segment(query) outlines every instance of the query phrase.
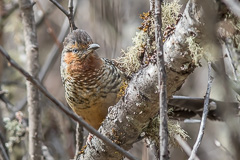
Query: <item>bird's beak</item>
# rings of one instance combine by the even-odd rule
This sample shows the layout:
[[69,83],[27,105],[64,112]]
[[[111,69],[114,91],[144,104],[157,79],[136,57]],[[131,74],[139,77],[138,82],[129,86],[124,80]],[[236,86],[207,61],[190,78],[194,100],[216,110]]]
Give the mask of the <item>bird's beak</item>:
[[101,47],[97,44],[90,44],[87,49],[85,53],[83,55],[83,59],[85,59],[89,54],[90,53],[91,53]]
[[101,47],[97,44],[90,44],[88,48],[87,47],[87,51],[93,51],[98,49],[99,48]]

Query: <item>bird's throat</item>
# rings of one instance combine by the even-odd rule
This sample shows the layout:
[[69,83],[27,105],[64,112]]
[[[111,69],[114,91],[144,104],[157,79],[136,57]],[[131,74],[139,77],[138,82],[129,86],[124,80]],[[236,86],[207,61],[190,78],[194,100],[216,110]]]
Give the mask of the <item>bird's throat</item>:
[[100,70],[103,64],[102,60],[100,59],[96,53],[88,53],[90,54],[83,58],[85,59],[81,59],[76,55],[75,55],[72,53],[68,53],[66,56],[65,60],[64,60],[67,65],[67,73],[68,73],[73,76],[80,75],[81,75],[87,72],[91,72],[95,71]]

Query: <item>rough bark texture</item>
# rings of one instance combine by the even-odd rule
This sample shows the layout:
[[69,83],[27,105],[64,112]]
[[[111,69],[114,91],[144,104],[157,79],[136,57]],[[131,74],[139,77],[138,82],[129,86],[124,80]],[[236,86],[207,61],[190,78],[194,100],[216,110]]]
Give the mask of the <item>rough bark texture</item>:
[[[150,121],[159,111],[158,102],[157,75],[158,69],[155,64],[150,64],[134,75],[127,88],[124,97],[113,107],[109,107],[109,113],[99,130],[102,134],[108,137],[113,141],[128,151],[138,139],[144,128],[147,127]],[[176,27],[175,33],[168,38],[164,45],[164,56],[168,80],[167,86],[168,98],[172,96],[182,85],[187,77],[192,73],[195,68],[195,65],[192,59],[186,40],[185,39],[193,34],[196,35],[196,39],[201,39],[203,24],[203,10],[194,0],[190,0],[186,7],[182,18]],[[117,152],[97,138],[93,136],[92,140],[88,143],[84,153],[77,158],[80,160],[84,159],[88,160],[121,159],[122,155]]]
[[[39,160],[43,158],[41,149],[42,145],[41,124],[41,109],[39,105],[39,93],[35,86],[28,81],[26,82],[27,86],[27,99],[28,103],[29,123],[29,159]],[[33,10],[33,5],[31,1],[29,0],[19,0],[19,4],[21,11],[22,20],[24,27],[24,34],[26,50],[27,58],[27,69],[30,74],[37,79],[38,75],[39,68],[38,57],[38,50],[37,37],[34,17]]]

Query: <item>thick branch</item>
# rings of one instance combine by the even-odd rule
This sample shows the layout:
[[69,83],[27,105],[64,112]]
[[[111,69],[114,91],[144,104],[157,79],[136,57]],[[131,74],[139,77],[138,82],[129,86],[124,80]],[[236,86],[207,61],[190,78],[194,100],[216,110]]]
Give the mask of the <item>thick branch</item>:
[[[29,131],[29,153],[30,159],[39,160],[43,159],[42,149],[41,151],[42,145],[42,141],[41,120],[41,108],[39,105],[39,94],[38,90],[33,84],[28,81],[26,82],[27,86],[27,99],[28,103]],[[24,28],[24,34],[26,51],[27,59],[27,68],[30,74],[31,75],[36,78],[38,77],[39,68],[38,55],[38,51],[37,36],[35,23],[33,11],[33,5],[30,0],[19,0],[19,5],[21,10],[22,20]]]
[[[152,117],[156,116],[159,110],[158,103],[157,75],[158,69],[155,64],[150,64],[145,68],[144,68],[134,75],[125,92],[125,96],[113,107],[109,107],[109,113],[99,130],[104,135],[111,139],[127,150],[131,148],[133,144],[137,141],[144,128],[148,126],[148,124]],[[203,22],[202,18],[203,14],[202,8],[192,0],[190,0],[186,7],[182,18],[176,27],[175,33],[164,43],[164,55],[168,78],[167,90],[168,92],[168,98],[172,96],[181,86],[190,73],[194,70],[195,66],[189,51],[188,46],[185,40],[189,36],[195,33],[196,39],[200,39],[202,34]],[[112,148],[105,145],[94,136],[84,152],[86,153],[82,155],[77,159],[100,160],[106,159],[106,157],[111,157],[111,159],[121,159],[123,156],[115,152]]]

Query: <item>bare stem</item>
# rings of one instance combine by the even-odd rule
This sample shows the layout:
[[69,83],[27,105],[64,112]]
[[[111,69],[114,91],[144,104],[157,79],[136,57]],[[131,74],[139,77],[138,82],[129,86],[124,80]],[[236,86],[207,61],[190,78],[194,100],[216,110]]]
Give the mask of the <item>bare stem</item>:
[[160,139],[160,160],[168,160],[169,158],[168,145],[168,139],[167,114],[167,90],[166,88],[167,84],[166,82],[167,76],[164,63],[162,36],[162,32],[161,29],[162,25],[161,12],[161,0],[155,0],[155,39],[157,47],[157,56],[158,74],[159,97],[160,119],[160,127],[159,131]]
[[70,26],[70,31],[72,31],[76,29],[78,28],[75,26],[74,17],[73,4],[73,0],[69,0],[68,7],[69,11],[67,11],[55,0],[49,0],[55,5],[68,17]]
[[190,156],[188,160],[194,160],[196,156],[196,153],[201,143],[203,137],[206,124],[207,117],[209,109],[208,107],[209,105],[209,100],[211,89],[213,78],[211,75],[211,62],[208,62],[208,84],[206,93],[204,103],[204,107],[203,111],[202,118],[199,131],[197,139],[195,143],[192,151]]

